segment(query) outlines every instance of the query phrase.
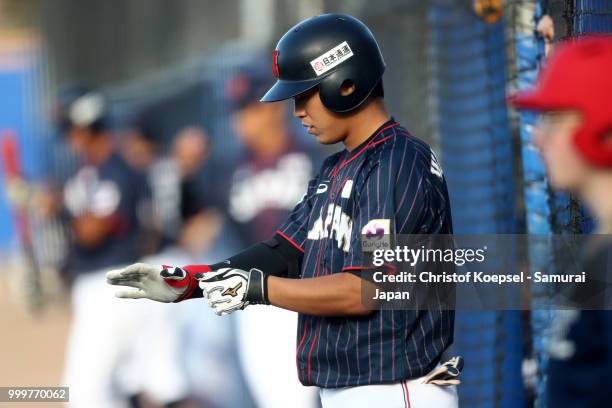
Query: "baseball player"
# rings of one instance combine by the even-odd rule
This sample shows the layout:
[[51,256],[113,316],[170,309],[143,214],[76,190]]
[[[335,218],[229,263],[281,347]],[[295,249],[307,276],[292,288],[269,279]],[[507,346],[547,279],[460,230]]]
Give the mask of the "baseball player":
[[[612,267],[612,194],[612,35],[573,39],[556,47],[543,70],[536,88],[519,93],[513,100],[514,105],[520,108],[533,110],[543,113],[536,131],[535,143],[540,150],[546,165],[551,185],[558,189],[569,190],[579,195],[598,220],[598,233],[584,255],[583,264],[584,270],[605,277],[609,283]],[[565,310],[557,312],[557,331],[561,334],[550,341],[550,360],[548,368],[548,402],[551,407],[596,407],[609,406],[612,396],[612,314],[609,310]]]
[[141,391],[128,388],[128,382],[118,375],[129,371],[125,363],[141,320],[143,304],[135,308],[128,308],[104,294],[106,287],[102,278],[107,269],[135,262],[140,257],[139,236],[141,222],[137,210],[149,200],[149,188],[144,176],[132,170],[117,152],[110,128],[107,100],[102,93],[92,87],[83,85],[67,89],[60,107],[61,130],[71,148],[82,163],[76,172],[65,184],[63,190],[63,214],[71,227],[72,239],[63,270],[71,279],[72,326],[68,343],[64,376],[64,383],[71,387],[70,399],[72,407],[116,407],[127,406],[129,397]]
[[[170,303],[203,296],[218,315],[224,315],[256,304],[271,305],[299,313],[296,357],[298,376],[303,385],[318,386],[323,407],[457,407],[457,396],[453,378],[442,385],[433,384],[428,376],[439,364],[442,354],[453,341],[454,312],[447,310],[368,310],[361,302],[362,272],[366,263],[360,246],[362,232],[381,227],[389,234],[452,234],[450,207],[444,177],[430,147],[406,131],[386,112],[382,80],[385,64],[380,50],[370,30],[359,20],[343,14],[325,14],[305,20],[289,30],[280,40],[273,54],[273,73],[278,80],[260,101],[271,102],[293,98],[295,115],[320,144],[342,143],[344,149],[325,160],[317,176],[309,182],[307,193],[271,238],[217,264],[176,267],[138,264],[106,274],[109,284],[136,287],[137,291],[122,291],[115,295],[121,298],[147,298]],[[454,375],[460,370],[455,359],[445,371]]]

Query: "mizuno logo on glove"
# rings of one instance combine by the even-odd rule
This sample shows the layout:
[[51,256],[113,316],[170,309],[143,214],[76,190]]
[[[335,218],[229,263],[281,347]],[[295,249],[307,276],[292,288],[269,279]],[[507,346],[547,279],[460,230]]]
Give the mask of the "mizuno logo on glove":
[[212,309],[219,315],[228,314],[236,310],[242,309],[251,304],[269,304],[267,297],[266,284],[267,279],[263,272],[254,268],[249,271],[232,268],[223,268],[206,274],[199,279],[199,285],[203,292],[203,296],[207,299]]
[[230,296],[234,297],[238,296],[238,289],[240,289],[243,285],[241,281],[239,284],[232,288],[227,288],[222,294],[222,296]]

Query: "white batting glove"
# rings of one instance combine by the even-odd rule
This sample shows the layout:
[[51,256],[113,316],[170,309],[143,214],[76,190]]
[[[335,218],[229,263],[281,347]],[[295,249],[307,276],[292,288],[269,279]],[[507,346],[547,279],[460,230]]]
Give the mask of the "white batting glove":
[[199,286],[203,291],[203,297],[208,299],[209,305],[217,315],[225,315],[237,310],[243,309],[250,304],[269,304],[267,296],[267,276],[261,271],[257,269],[252,269],[248,272],[240,269],[228,268],[224,268],[204,274],[199,280]]
[[163,265],[161,266],[142,263],[136,263],[122,269],[110,271],[106,274],[107,283],[112,285],[133,287],[138,290],[122,291],[116,292],[115,296],[119,298],[139,299],[144,298],[166,303],[175,302],[190,298],[194,292],[198,287],[197,279],[195,275],[204,272],[210,271],[209,267],[204,265],[194,268],[186,267],[182,268]]

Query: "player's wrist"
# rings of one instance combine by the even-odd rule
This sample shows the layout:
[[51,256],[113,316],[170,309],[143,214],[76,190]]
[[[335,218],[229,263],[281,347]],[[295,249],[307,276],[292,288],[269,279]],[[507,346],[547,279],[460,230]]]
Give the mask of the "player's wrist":
[[268,296],[268,281],[269,275],[258,269],[254,268],[250,270],[249,275],[247,289],[244,300],[249,304],[260,304],[269,305],[270,303]]
[[198,280],[202,277],[204,273],[212,271],[211,267],[208,265],[188,265],[178,269],[183,273],[183,278],[178,280],[169,278],[170,273],[168,271],[174,268],[164,265],[161,275],[168,285],[176,289],[182,290],[182,292],[174,302],[175,303],[194,298],[202,298],[203,296],[198,284]]

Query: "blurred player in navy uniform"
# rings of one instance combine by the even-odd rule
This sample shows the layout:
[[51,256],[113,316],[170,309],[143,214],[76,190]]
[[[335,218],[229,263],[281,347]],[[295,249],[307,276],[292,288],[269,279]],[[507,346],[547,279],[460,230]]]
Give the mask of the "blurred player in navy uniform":
[[227,82],[226,97],[233,111],[233,128],[241,143],[242,153],[232,167],[227,210],[242,240],[242,245],[250,245],[269,237],[284,220],[303,195],[314,170],[313,158],[315,150],[300,136],[295,134],[288,122],[288,106],[284,104],[262,104],[258,100],[272,84],[269,72],[260,65],[254,65],[243,68]]
[[[227,215],[240,240],[241,248],[257,243],[273,235],[305,192],[314,170],[312,145],[295,133],[289,123],[288,105],[284,104],[261,104],[259,99],[273,83],[272,79],[266,66],[250,64],[239,69],[237,74],[230,78],[226,86],[226,99],[233,111],[232,122],[234,130],[241,143],[242,151],[238,159],[231,166],[227,207]],[[285,407],[289,397],[294,408],[315,406],[316,390],[303,388],[295,376],[294,351],[293,341],[297,327],[297,316],[294,312],[278,309],[272,311],[255,308],[237,316],[238,341],[242,366],[252,393],[261,407]],[[261,334],[255,338],[247,334],[257,329]],[[226,176],[218,179],[228,182]]]
[[150,247],[152,252],[157,252],[176,240],[181,227],[180,210],[180,178],[177,167],[171,157],[164,152],[164,136],[158,128],[158,113],[148,107],[141,109],[129,122],[119,141],[119,147],[122,155],[130,166],[138,172],[145,174],[151,189],[151,199],[152,225],[145,226],[153,232],[147,243]]
[[123,264],[136,258],[140,253],[138,234],[140,206],[147,202],[150,192],[146,181],[142,175],[132,170],[116,151],[113,138],[109,130],[108,104],[103,94],[86,86],[80,86],[68,91],[74,91],[74,97],[65,107],[62,127],[70,147],[82,164],[74,176],[65,183],[63,196],[65,208],[69,216],[74,239],[64,269],[69,273],[99,271],[111,265]]
[[[454,311],[440,308],[423,310],[373,310],[362,303],[362,285],[371,286],[362,277],[362,272],[368,269],[367,256],[361,248],[362,235],[380,234],[388,239],[399,234],[452,234],[450,205],[443,173],[430,147],[407,131],[386,112],[382,79],[385,66],[380,49],[369,29],[356,18],[340,14],[326,14],[308,19],[289,30],[280,40],[273,54],[273,72],[277,82],[262,98],[263,103],[293,98],[295,115],[320,144],[342,143],[345,149],[326,158],[317,176],[309,182],[307,193],[272,237],[216,264],[178,267],[139,264],[107,273],[107,280],[110,284],[136,287],[137,291],[123,291],[115,295],[125,298],[148,298],[169,303],[202,296],[220,316],[256,304],[268,304],[298,312],[296,372],[302,384],[319,387],[323,408],[350,407],[457,407],[456,379],[461,367],[459,358],[440,366],[441,356],[453,341]],[[258,337],[261,332],[255,327],[251,332],[242,334],[250,339]],[[441,378],[431,378],[440,369]]]
[[[185,264],[210,261],[212,254],[229,254],[232,246],[219,234],[222,227],[222,217],[219,213],[219,205],[207,188],[215,183],[206,170],[210,146],[206,133],[199,126],[184,126],[171,138],[161,133],[167,116],[152,107],[145,107],[134,117],[121,141],[123,154],[130,165],[147,174],[152,191],[153,225],[148,228],[157,244],[155,253],[144,258],[143,262]],[[148,400],[163,403],[173,402],[172,407],[185,407],[190,402],[206,407],[231,408],[238,406],[248,407],[250,395],[245,390],[234,342],[228,341],[234,335],[235,321],[216,322],[216,331],[206,330],[206,320],[215,318],[205,304],[183,303],[175,308],[168,308],[157,302],[148,302],[145,319],[146,323],[132,343],[137,351],[131,365],[134,369],[131,382],[140,388]],[[168,153],[164,148],[167,144],[171,147]]]
[[[102,93],[91,87],[82,85],[65,90],[60,108],[61,129],[70,147],[81,163],[75,174],[65,184],[63,190],[63,213],[70,226],[72,239],[63,270],[72,283],[72,325],[67,351],[64,381],[70,388],[71,407],[126,407],[132,390],[126,390],[119,374],[129,359],[129,349],[133,343],[125,341],[134,334],[133,330],[142,325],[136,308],[127,308],[104,297],[104,271],[110,267],[132,263],[141,256],[140,238],[141,210],[147,207],[150,192],[144,176],[132,170],[116,151],[114,138],[110,131],[107,100]],[[107,331],[113,327],[113,334]]]
[[[578,194],[596,217],[598,224],[597,233],[584,253],[583,268],[592,278],[604,277],[606,283],[611,281],[612,260],[612,145],[612,35],[574,39],[556,46],[535,88],[518,94],[512,101],[517,107],[542,112],[534,143],[540,149],[546,165],[551,185],[557,189],[568,190]],[[609,406],[612,399],[612,312],[608,310],[559,310],[556,320],[555,335],[550,341],[550,359],[548,367],[548,403],[550,407],[598,407]],[[610,307],[609,288],[600,287],[604,294],[602,306]]]
[[[156,252],[167,250],[180,246],[182,252],[188,251],[187,256],[199,257],[208,250],[221,228],[221,216],[218,210],[220,200],[214,199],[215,194],[208,189],[214,182],[205,170],[210,149],[208,137],[201,127],[195,126],[186,126],[180,129],[170,142],[170,137],[164,136],[158,128],[162,126],[164,118],[155,110],[148,108],[142,110],[133,121],[122,140],[122,152],[129,164],[140,172],[145,172],[152,191],[152,227],[157,237],[155,244]],[[171,152],[165,155],[163,151],[166,145],[171,145]]]

